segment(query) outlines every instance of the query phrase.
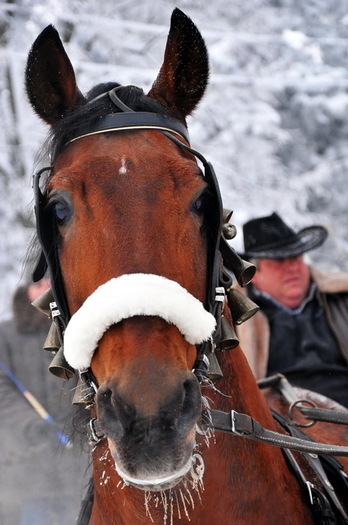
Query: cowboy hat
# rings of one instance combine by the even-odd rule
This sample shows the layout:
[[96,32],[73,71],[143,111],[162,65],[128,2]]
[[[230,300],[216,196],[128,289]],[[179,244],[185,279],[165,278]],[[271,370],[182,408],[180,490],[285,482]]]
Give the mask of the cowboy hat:
[[248,258],[253,257],[258,258],[281,259],[295,257],[313,249],[321,245],[327,237],[328,233],[324,227],[317,225],[304,228],[297,233],[284,223],[284,222],[276,212],[269,216],[253,219],[245,223],[243,227],[244,243],[245,252],[243,257]]

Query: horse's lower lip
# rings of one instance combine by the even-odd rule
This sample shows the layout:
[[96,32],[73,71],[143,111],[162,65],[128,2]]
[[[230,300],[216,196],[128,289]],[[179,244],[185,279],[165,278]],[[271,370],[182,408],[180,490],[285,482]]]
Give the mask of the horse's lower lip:
[[157,491],[161,491],[169,489],[173,487],[178,484],[183,477],[190,471],[193,462],[193,458],[190,458],[186,465],[179,470],[170,475],[145,478],[144,479],[130,476],[116,466],[116,470],[119,475],[122,479],[126,485],[130,485],[143,490]]

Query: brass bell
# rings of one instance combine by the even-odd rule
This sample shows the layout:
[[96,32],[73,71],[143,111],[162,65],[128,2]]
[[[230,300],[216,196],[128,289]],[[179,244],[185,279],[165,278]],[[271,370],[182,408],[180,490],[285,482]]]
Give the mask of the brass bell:
[[248,296],[239,290],[235,288],[230,288],[227,292],[227,298],[229,306],[232,316],[234,322],[238,325],[244,322],[256,314],[259,309],[258,305],[251,300]]
[[42,349],[56,353],[58,352],[61,345],[61,342],[59,337],[58,330],[57,326],[55,322],[52,322],[47,336]]
[[47,315],[50,315],[50,303],[54,301],[54,299],[53,292],[51,288],[49,288],[40,296],[34,300],[31,304],[38,310]]
[[59,378],[67,380],[71,378],[75,375],[75,371],[67,362],[64,356],[63,346],[60,348],[54,357],[51,363],[48,368],[51,373]]
[[250,282],[254,276],[255,275],[256,269],[255,265],[251,263],[240,258],[240,264],[234,269],[234,273],[236,277],[239,284],[244,287],[245,286],[250,283]]
[[225,224],[229,222],[233,214],[233,211],[223,208],[223,224]]
[[73,405],[84,405],[89,406],[93,402],[95,395],[95,391],[93,387],[84,381],[83,382],[80,378],[77,383],[72,402]]
[[242,259],[238,254],[227,242],[223,236],[221,236],[220,245],[220,251],[223,258],[224,265],[226,268],[234,273],[239,284],[243,287],[250,283],[255,274],[256,270],[256,266],[249,262]]
[[230,240],[234,238],[236,236],[237,232],[235,225],[228,223],[227,223],[223,225],[222,230],[223,235],[225,238],[226,239]]
[[212,352],[207,355],[209,362],[209,368],[207,374],[208,378],[212,381],[216,381],[220,379],[222,379],[223,375],[222,371],[215,353],[213,352]]
[[223,314],[221,317],[221,335],[219,345],[219,350],[224,351],[233,349],[239,345],[239,340],[233,329],[230,324],[227,320]]
[[234,212],[226,209],[223,209],[223,220],[222,233],[225,239],[231,240],[232,239],[236,236],[237,232],[235,225],[229,223],[233,213]]

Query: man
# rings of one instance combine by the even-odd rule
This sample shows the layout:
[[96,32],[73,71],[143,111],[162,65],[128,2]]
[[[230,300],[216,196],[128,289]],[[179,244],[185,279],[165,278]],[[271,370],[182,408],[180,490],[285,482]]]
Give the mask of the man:
[[[59,441],[55,432],[68,433],[67,423],[72,419],[71,391],[72,385],[64,383],[49,373],[47,368],[52,359],[52,355],[42,349],[50,324],[46,316],[32,307],[30,303],[50,285],[47,280],[36,283],[25,284],[18,287],[13,298],[13,318],[0,323],[0,414],[1,418],[0,433],[0,524],[13,525],[71,525],[77,516],[87,480],[85,476],[87,457],[73,447],[67,447]],[[21,384],[44,408],[54,420],[54,424],[44,420],[20,390]]]
[[260,306],[260,311],[246,323],[240,326],[238,333],[241,345],[257,380],[276,373],[283,373],[293,385],[321,393],[348,407],[348,275],[338,272],[321,272],[317,269],[306,264],[303,258],[303,254],[321,245],[327,237],[327,230],[321,226],[315,226],[304,228],[297,233],[284,223],[277,213],[271,215],[251,220],[243,226],[245,252],[244,257],[256,263],[257,271],[248,290],[249,297]]

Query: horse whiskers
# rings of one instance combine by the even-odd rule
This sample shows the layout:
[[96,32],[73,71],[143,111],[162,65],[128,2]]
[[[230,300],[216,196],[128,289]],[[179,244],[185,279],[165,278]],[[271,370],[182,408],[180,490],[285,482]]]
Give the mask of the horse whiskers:
[[210,380],[206,380],[208,381],[204,384],[205,387],[210,388],[215,392],[219,394],[224,397],[229,398],[231,398],[231,396],[227,394],[225,394],[218,389],[216,388],[215,383]]
[[193,489],[196,493],[201,504],[202,501],[201,494],[204,490],[203,480],[204,470],[204,463],[202,457],[197,453],[193,455],[195,460],[191,469],[182,482],[182,486],[157,493],[149,491],[144,491],[144,505],[146,510],[146,514],[150,519],[154,523],[150,507],[152,502],[154,508],[158,509],[161,505],[163,509],[163,525],[174,525],[175,509],[179,521],[184,514],[189,522],[190,520],[190,510],[194,510],[195,506],[194,498],[192,494]]
[[190,520],[190,518],[188,513],[187,510],[184,497],[181,489],[180,488],[179,493],[181,497],[181,501],[183,506],[183,509],[188,520],[189,522]]
[[[210,444],[210,439],[213,438],[215,444],[215,433],[212,421],[210,416],[208,416],[209,418],[208,422],[206,422],[206,424],[207,428],[203,429],[197,423],[196,426],[196,432],[200,435],[204,436],[204,441],[207,447],[209,448]],[[209,398],[205,396],[202,396],[202,403],[205,408],[208,409],[210,408]]]
[[149,491],[145,491],[144,497],[145,499],[144,503],[145,507],[145,512],[147,517],[148,516],[149,517],[152,523],[154,523],[151,512],[149,507],[149,503],[151,500],[151,492]]
[[111,476],[110,475],[106,475],[106,471],[104,470],[101,475],[99,484],[102,486],[102,485],[106,485],[110,479]]

